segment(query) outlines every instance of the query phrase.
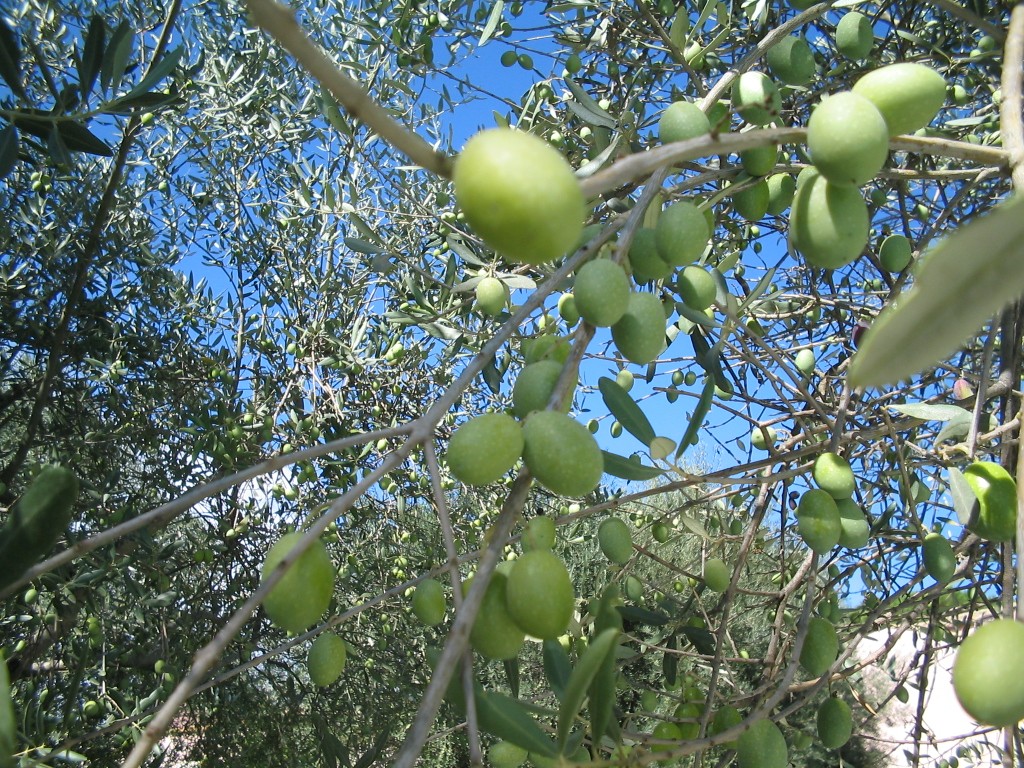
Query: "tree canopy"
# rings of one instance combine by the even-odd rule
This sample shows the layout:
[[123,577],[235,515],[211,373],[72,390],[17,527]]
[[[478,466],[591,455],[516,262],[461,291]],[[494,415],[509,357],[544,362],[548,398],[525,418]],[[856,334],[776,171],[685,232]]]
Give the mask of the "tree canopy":
[[[997,665],[964,664],[953,680],[978,738],[951,740],[924,728],[931,670],[966,641],[1018,631],[1020,572],[1017,506],[1024,279],[1019,264],[1024,12],[996,0],[807,3],[652,0],[321,2],[55,4],[28,0],[0,16],[0,646],[0,765],[500,765],[885,765],[1022,764],[1021,703],[1014,692],[1024,652],[1010,643],[984,649]],[[897,745],[878,734],[898,702],[910,702]],[[918,651],[910,666],[886,665],[887,652],[911,635]],[[265,564],[272,545],[296,530],[299,546]],[[320,646],[312,679],[306,659],[314,639],[336,636]]]

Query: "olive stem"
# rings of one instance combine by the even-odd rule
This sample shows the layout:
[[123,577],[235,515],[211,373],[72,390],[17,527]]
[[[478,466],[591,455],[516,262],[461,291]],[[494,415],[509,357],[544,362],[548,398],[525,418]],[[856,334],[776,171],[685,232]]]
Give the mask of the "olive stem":
[[1024,60],[1024,6],[1017,4],[1011,14],[1005,47],[1003,67],[1001,75],[1001,87],[1003,98],[1000,109],[1000,131],[1004,145],[1008,153],[1014,189],[1019,193],[1024,187],[1024,126],[1022,126],[1022,76],[1021,67]]

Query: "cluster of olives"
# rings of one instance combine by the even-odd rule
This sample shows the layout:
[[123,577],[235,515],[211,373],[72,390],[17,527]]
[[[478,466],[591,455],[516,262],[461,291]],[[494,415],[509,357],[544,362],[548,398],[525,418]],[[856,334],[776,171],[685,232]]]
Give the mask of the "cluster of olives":
[[[529,522],[523,536],[524,554],[514,560],[500,563],[488,584],[470,635],[470,643],[477,652],[488,659],[511,659],[518,655],[527,635],[540,639],[556,639],[567,631],[575,605],[574,589],[566,565],[551,549],[555,540],[554,523],[549,517],[536,517]],[[443,621],[446,610],[443,588],[437,580],[427,579],[419,584],[412,598],[412,611],[425,625],[434,626]],[[468,593],[473,581],[472,577],[462,582],[463,594]]]
[[[291,565],[264,600],[264,609],[273,624],[289,632],[300,633],[319,621],[328,608],[333,594],[335,569],[322,541],[316,540]],[[334,632],[327,632],[318,636],[311,646],[307,659],[307,668],[313,683],[319,686],[329,685],[340,677],[344,669],[347,656],[346,642]],[[291,553],[303,536],[301,532],[291,532],[280,538],[270,550],[262,568],[262,578],[266,579],[278,566],[284,557]]]
[[864,546],[868,543],[870,525],[862,509],[852,498],[855,487],[854,475],[847,460],[835,453],[827,452],[818,456],[813,465],[812,476],[818,488],[806,491],[800,498],[796,512],[797,530],[802,539],[815,553],[824,554],[838,544],[853,550]]
[[[811,265],[828,269],[840,268],[859,257],[868,242],[869,216],[866,202],[858,189],[876,176],[887,160],[889,137],[921,129],[932,120],[945,100],[946,89],[944,79],[932,69],[917,63],[899,63],[877,69],[861,77],[850,90],[834,94],[823,100],[812,112],[807,128],[807,147],[813,165],[798,175],[790,222],[790,241]],[[904,268],[909,260],[908,245],[902,239],[892,240],[885,248],[887,269]]]

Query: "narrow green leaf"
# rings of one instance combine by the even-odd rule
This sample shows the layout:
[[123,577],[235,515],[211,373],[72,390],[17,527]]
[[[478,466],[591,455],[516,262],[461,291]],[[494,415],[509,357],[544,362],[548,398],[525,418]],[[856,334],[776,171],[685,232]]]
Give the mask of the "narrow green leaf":
[[134,32],[128,23],[123,21],[114,30],[104,53],[100,74],[100,81],[102,90],[117,89],[122,82],[128,62],[134,47]]
[[695,354],[695,358],[698,363],[714,380],[716,385],[726,391],[731,391],[732,385],[726,376],[721,365],[721,357],[718,345],[711,347],[705,337],[701,328],[697,325],[689,335]]
[[561,700],[572,669],[568,655],[558,640],[545,640],[543,644],[543,666],[546,678],[557,698]]
[[82,124],[70,121],[61,121],[56,124],[60,137],[68,150],[82,152],[93,155],[108,157],[113,156],[113,151],[101,140],[93,134]]
[[78,68],[80,93],[83,100],[87,98],[98,76],[103,59],[106,30],[102,16],[95,14],[91,18]]
[[353,768],[367,768],[377,762],[392,735],[392,730],[389,726],[385,726],[378,735],[368,750],[358,759]]
[[715,639],[714,634],[707,629],[702,627],[682,626],[680,631],[693,645],[698,652],[705,655],[713,655],[715,652]]
[[496,692],[488,692],[479,687],[475,692],[476,711],[479,724],[481,729],[499,739],[503,739],[531,752],[550,757],[557,755],[559,750],[538,725],[525,707],[517,700]]
[[382,252],[385,249],[364,239],[351,237],[342,238],[346,246],[351,250],[370,255]]
[[928,421],[948,421],[971,417],[971,412],[959,406],[951,404],[908,403],[891,405],[889,407],[907,416]]
[[5,659],[0,653],[0,768],[14,768],[17,762],[14,757],[16,750],[17,726],[14,708],[10,690],[10,681]]
[[21,53],[17,35],[11,28],[4,19],[0,18],[0,75],[14,93],[21,98],[26,98],[21,81],[20,66]]
[[13,125],[9,125],[0,132],[0,179],[6,177],[14,168],[18,160],[18,155],[20,144],[17,130]]
[[504,6],[504,0],[495,0],[487,19],[478,42],[478,46],[483,46],[492,37],[502,18]]
[[499,394],[501,390],[501,384],[503,375],[497,366],[493,357],[480,373],[484,381],[493,394]]
[[518,699],[520,686],[520,674],[518,658],[505,659],[503,663],[506,678],[512,697]]
[[661,626],[665,625],[671,621],[670,617],[663,613],[652,611],[633,605],[621,605],[617,609],[624,620],[636,623],[644,624],[652,626]]
[[613,476],[632,481],[644,481],[663,475],[664,470],[642,464],[638,456],[627,458],[602,450],[604,461],[604,472]]
[[744,314],[747,308],[763,294],[770,286],[774,278],[776,270],[775,268],[770,268],[754,287],[749,294],[740,305],[737,311],[738,316]]
[[618,641],[619,631],[613,628],[602,632],[593,639],[577,662],[567,683],[559,708],[556,732],[559,750],[564,750],[575,719],[582,708],[591,682],[599,670],[604,659],[610,655]]
[[568,102],[569,108],[582,119],[594,125],[614,129],[617,125],[615,118],[600,106],[596,100],[588,94],[584,88],[577,83],[570,77],[565,77],[565,83],[577,102]]
[[612,379],[608,377],[600,377],[598,384],[605,404],[614,417],[620,422],[624,429],[635,437],[645,446],[649,446],[657,435],[646,416],[629,394]]
[[935,438],[935,444],[939,445],[946,440],[957,439],[967,436],[973,419],[971,415],[968,414],[963,417],[957,417],[946,422]]
[[667,685],[671,686],[675,684],[677,679],[679,655],[674,651],[678,650],[678,637],[674,633],[662,642],[667,651],[663,654],[662,667],[663,676]]
[[702,426],[712,404],[715,390],[715,381],[709,377],[705,383],[704,388],[683,437],[679,442],[676,453],[677,460],[682,456]]
[[129,97],[148,92],[162,80],[169,75],[178,64],[184,53],[184,48],[179,46],[169,52],[153,66],[141,81],[125,95]]
[[56,125],[54,125],[48,137],[47,146],[47,150],[51,160],[55,166],[66,168],[70,168],[72,164],[71,156],[66,146]]
[[860,348],[853,355],[849,371],[850,385],[861,387],[885,385],[916,374],[950,356],[982,327],[986,321],[1024,292],[1024,259],[1020,259],[1020,243],[1024,235],[1024,218],[1021,197],[1016,196],[1001,203],[993,212],[962,227],[936,246],[921,262],[915,272],[913,286],[887,306],[865,332]]
[[613,648],[613,652],[608,653],[602,661],[589,687],[588,692],[591,729],[591,743],[600,744],[607,730],[614,709],[617,677],[616,670],[616,656],[615,649],[622,648],[617,644]]
[[977,497],[973,489],[959,469],[951,466],[948,470],[950,482],[950,491],[954,509],[961,524],[966,527],[975,523],[980,510]]

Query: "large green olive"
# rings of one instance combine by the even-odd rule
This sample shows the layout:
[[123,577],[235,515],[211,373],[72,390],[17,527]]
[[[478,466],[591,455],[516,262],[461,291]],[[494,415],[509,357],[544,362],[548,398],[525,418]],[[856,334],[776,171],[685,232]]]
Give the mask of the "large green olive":
[[856,187],[833,185],[816,171],[808,169],[801,173],[791,211],[790,230],[791,243],[812,266],[835,270],[848,264],[861,255],[867,243],[869,230],[869,219],[866,203]]
[[456,199],[471,226],[496,251],[514,260],[531,264],[548,262],[563,255],[574,247],[581,235],[584,218],[584,199],[577,179],[565,159],[549,144],[542,139],[526,132],[500,128],[482,131],[471,138],[456,159],[453,174]]

